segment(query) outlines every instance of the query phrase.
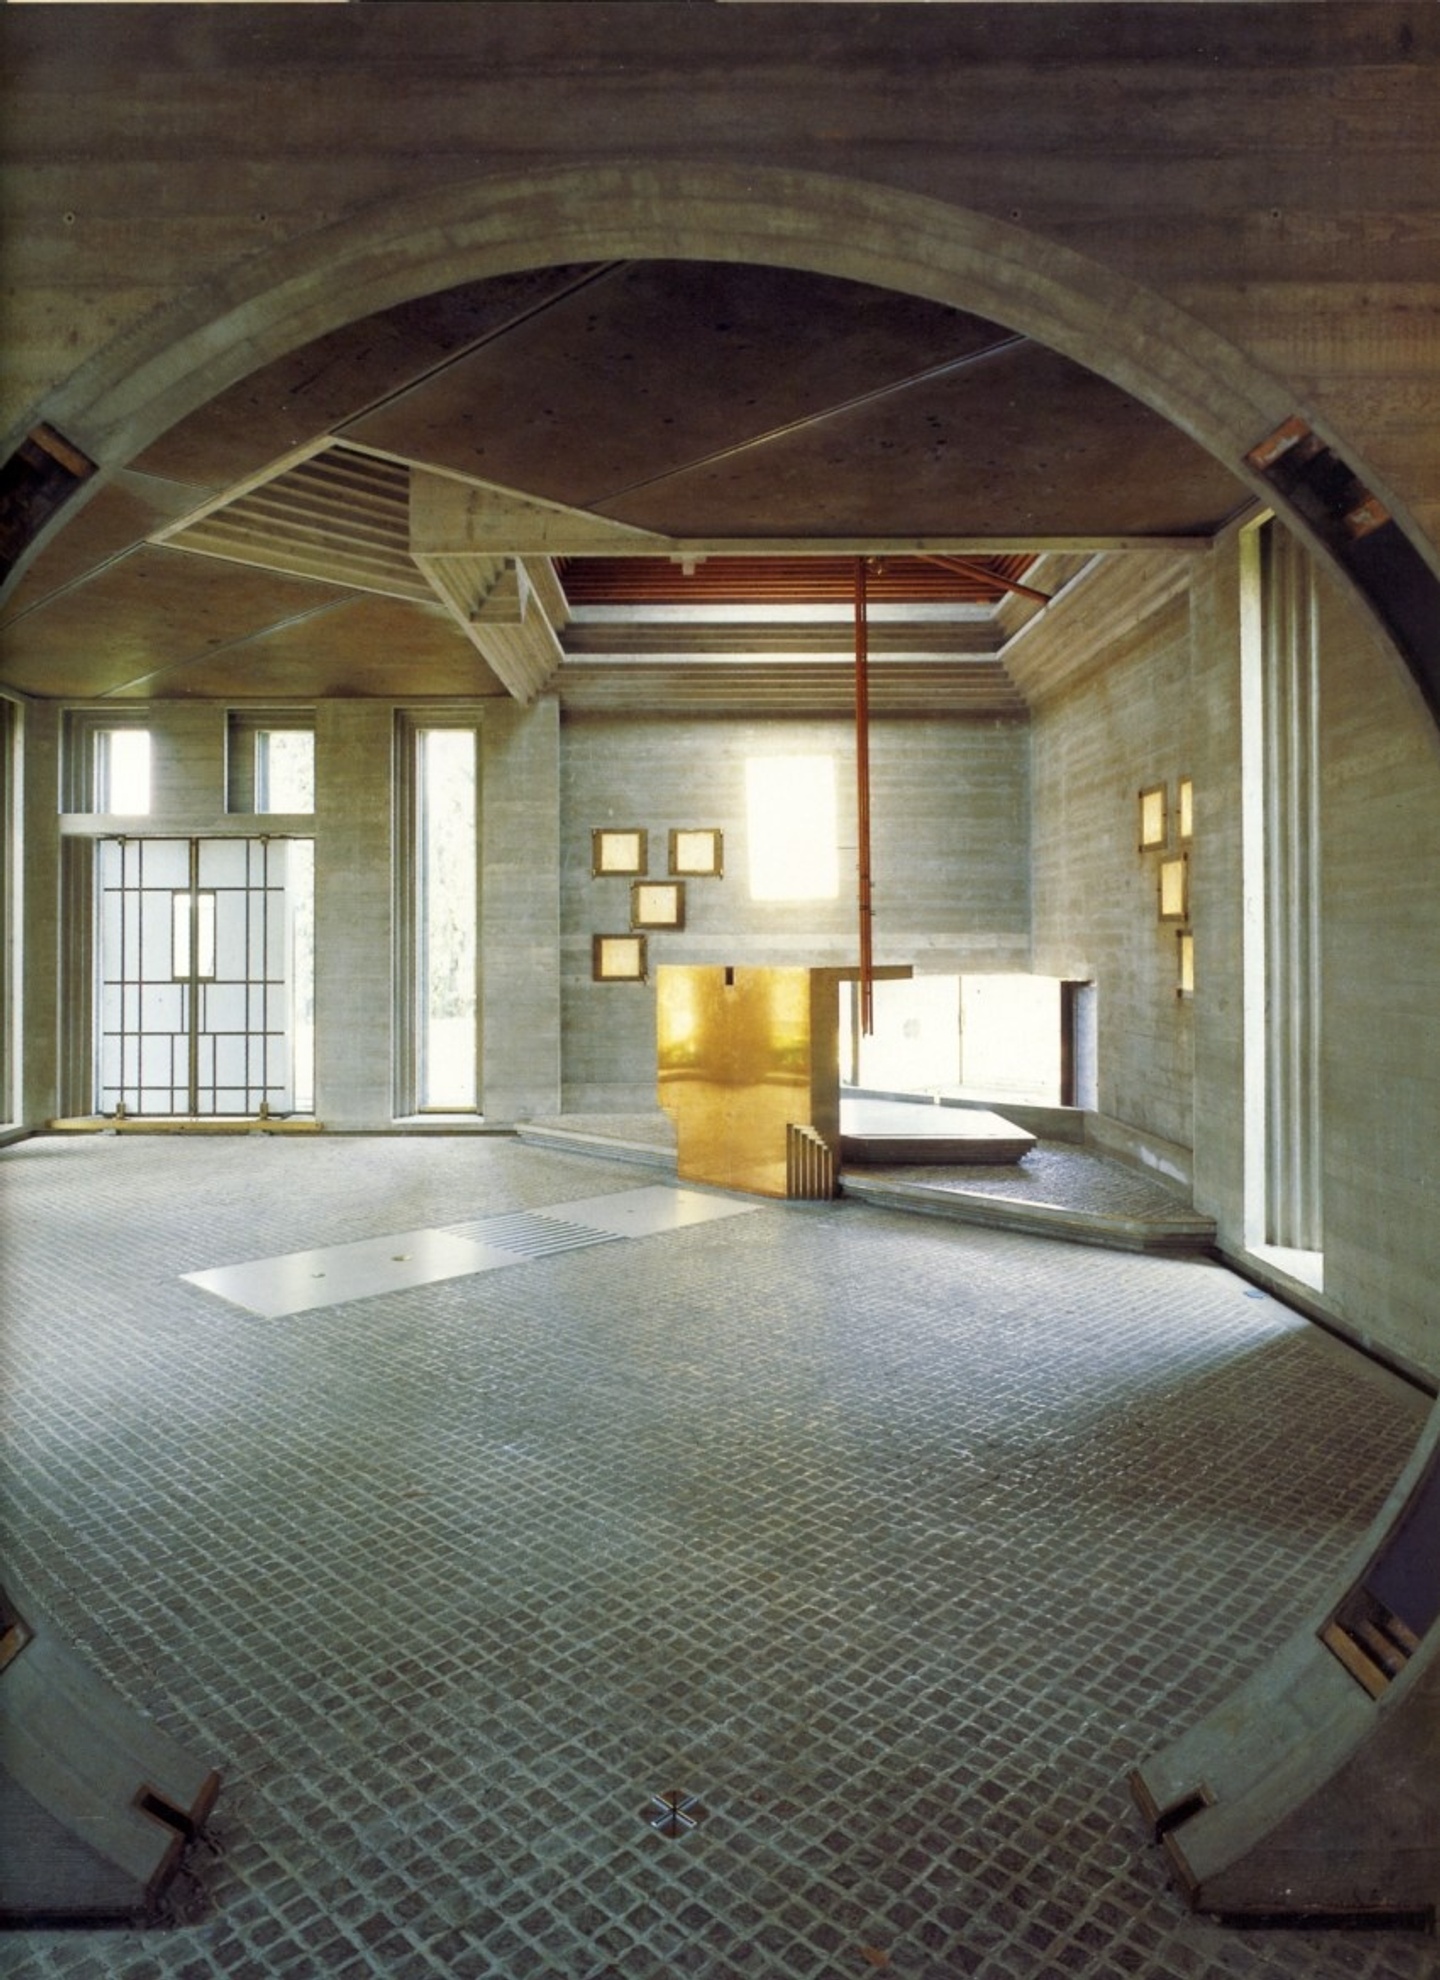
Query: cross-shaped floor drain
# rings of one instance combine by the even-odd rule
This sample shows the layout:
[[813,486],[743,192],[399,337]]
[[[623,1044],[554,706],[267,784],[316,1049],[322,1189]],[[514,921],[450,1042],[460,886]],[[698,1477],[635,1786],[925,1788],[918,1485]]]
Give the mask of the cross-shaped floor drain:
[[693,1831],[705,1817],[707,1813],[696,1796],[687,1795],[676,1788],[652,1796],[641,1813],[644,1820],[659,1833],[671,1837],[683,1836]]

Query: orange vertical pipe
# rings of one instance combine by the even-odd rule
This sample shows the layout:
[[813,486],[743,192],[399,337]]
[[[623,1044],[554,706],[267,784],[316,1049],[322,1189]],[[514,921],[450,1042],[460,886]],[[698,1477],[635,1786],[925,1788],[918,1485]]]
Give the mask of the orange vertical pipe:
[[857,854],[861,1032],[868,1037],[874,1030],[873,917],[871,849],[871,805],[869,740],[867,573],[865,557],[858,557],[855,569],[855,706],[857,786]]

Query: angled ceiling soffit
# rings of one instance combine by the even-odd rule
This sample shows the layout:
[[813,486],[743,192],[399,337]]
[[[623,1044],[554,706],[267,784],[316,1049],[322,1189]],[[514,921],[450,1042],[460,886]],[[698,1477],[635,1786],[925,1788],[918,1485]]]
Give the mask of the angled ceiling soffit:
[[150,541],[177,549],[398,598],[429,602],[434,594],[409,555],[409,466],[324,440],[286,458],[151,536]]
[[409,472],[409,541],[412,560],[454,620],[515,698],[527,705],[550,686],[565,657],[558,637],[570,614],[551,559],[554,554],[632,554],[664,548],[663,538],[515,491],[414,467]]

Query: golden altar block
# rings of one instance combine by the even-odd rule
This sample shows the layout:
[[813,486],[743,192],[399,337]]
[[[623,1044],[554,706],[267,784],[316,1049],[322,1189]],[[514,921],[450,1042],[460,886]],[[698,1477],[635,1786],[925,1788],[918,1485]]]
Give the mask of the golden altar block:
[[[676,1124],[679,1178],[778,1197],[833,1195],[840,1148],[839,985],[858,978],[855,967],[662,966],[657,973],[657,1053],[659,1102]],[[877,979],[909,978],[910,965],[876,969]]]

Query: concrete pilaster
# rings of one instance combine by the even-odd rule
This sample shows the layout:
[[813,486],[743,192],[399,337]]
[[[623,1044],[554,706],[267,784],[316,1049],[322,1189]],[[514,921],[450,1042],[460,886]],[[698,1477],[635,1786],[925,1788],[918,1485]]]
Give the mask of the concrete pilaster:
[[486,709],[482,729],[482,884],[481,893],[482,1105],[487,1119],[497,1123],[560,1110],[560,743],[558,703],[543,698],[528,709],[512,703]]

